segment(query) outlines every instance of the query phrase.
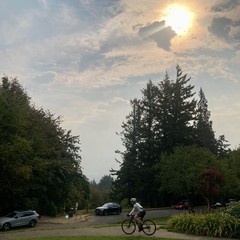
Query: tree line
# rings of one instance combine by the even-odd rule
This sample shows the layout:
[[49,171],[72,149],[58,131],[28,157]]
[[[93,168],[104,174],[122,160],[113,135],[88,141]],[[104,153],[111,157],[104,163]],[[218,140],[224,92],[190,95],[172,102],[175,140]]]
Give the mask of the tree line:
[[51,113],[41,108],[37,108],[29,102],[31,99],[16,78],[10,79],[5,76],[2,80],[0,87],[0,174],[0,212],[6,212],[11,210],[28,208],[35,209],[42,214],[54,215],[81,199],[85,193],[87,197],[90,192],[89,183],[81,168],[81,160],[79,143],[80,141],[78,136],[73,136],[70,131],[64,130],[61,126],[61,117],[56,117]]
[[208,102],[202,89],[200,88],[197,99],[194,91],[194,87],[190,82],[191,78],[184,73],[178,64],[176,67],[176,77],[173,81],[167,73],[162,81],[155,85],[150,79],[145,88],[141,90],[142,96],[140,99],[134,99],[130,101],[132,109],[126,119],[122,124],[122,131],[118,134],[122,141],[124,147],[124,151],[115,151],[120,154],[119,166],[119,170],[112,169],[111,172],[115,179],[113,186],[112,197],[119,201],[136,197],[144,204],[151,207],[158,206],[168,206],[180,198],[188,199],[190,203],[203,198],[209,207],[213,201],[230,197],[239,197],[239,191],[240,177],[239,172],[236,167],[240,164],[240,149],[230,151],[228,142],[223,134],[216,138],[208,107]]
[[39,213],[54,216],[58,213],[75,206],[81,209],[93,208],[109,201],[116,201],[126,204],[131,197],[136,197],[145,205],[150,207],[161,206],[168,206],[178,199],[185,198],[192,202],[199,200],[199,196],[210,205],[215,199],[238,198],[240,190],[240,149],[230,150],[229,145],[223,134],[216,138],[208,107],[208,103],[202,88],[198,94],[198,101],[194,90],[194,86],[190,84],[190,79],[178,65],[176,66],[176,80],[171,80],[167,72],[163,80],[156,84],[149,80],[142,92],[142,98],[130,100],[132,109],[122,124],[122,131],[117,135],[121,138],[125,151],[115,151],[120,154],[119,170],[110,169],[111,175],[104,176],[98,184],[89,181],[82,171],[81,166],[80,136],[73,136],[71,131],[61,128],[61,118],[31,103],[31,99],[16,78],[3,77],[0,87],[0,185],[0,213],[7,212],[11,210],[27,208],[36,209]]

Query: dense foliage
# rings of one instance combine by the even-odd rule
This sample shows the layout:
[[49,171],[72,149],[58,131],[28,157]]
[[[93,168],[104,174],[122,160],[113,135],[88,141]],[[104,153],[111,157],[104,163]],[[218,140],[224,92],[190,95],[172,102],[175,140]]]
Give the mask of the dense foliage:
[[[199,92],[199,101],[195,97],[194,86],[190,84],[190,79],[187,74],[183,74],[181,67],[176,66],[176,79],[171,81],[167,72],[165,78],[156,85],[149,79],[146,88],[142,90],[142,99],[131,99],[132,110],[126,118],[122,125],[122,131],[118,133],[121,138],[125,150],[121,152],[116,150],[120,155],[121,159],[117,160],[120,164],[120,170],[110,170],[116,178],[113,185],[115,197],[120,200],[125,199],[129,199],[133,196],[138,198],[144,205],[151,206],[159,206],[172,204],[177,200],[183,198],[193,201],[201,196],[207,201],[209,206],[219,195],[222,199],[229,196],[234,192],[233,184],[239,184],[240,175],[235,172],[233,176],[228,169],[227,163],[231,153],[224,135],[216,137],[212,127],[212,121],[210,121],[210,113],[205,95],[201,88]],[[230,189],[225,192],[220,190],[214,196],[206,193],[206,189],[200,188],[200,179],[203,181],[205,171],[215,168],[218,173],[223,176],[225,182],[221,186],[222,189]],[[236,162],[240,161],[239,155],[234,154],[237,158]],[[228,181],[227,176],[230,176],[234,181]],[[234,159],[231,164],[236,164]],[[214,179],[214,175],[208,175]]]
[[105,203],[109,202],[114,201],[114,196],[115,195],[111,196],[112,184],[114,180],[113,180],[112,176],[108,175],[104,175],[100,180],[98,184],[94,181],[90,182],[91,194],[90,208],[94,209],[97,207],[101,206]]
[[63,210],[66,206],[75,204],[81,196],[83,191],[89,195],[89,185],[86,178],[81,171],[81,160],[79,142],[79,136],[71,136],[71,131],[67,131],[61,128],[61,121],[60,117],[56,117],[48,111],[44,111],[42,108],[37,109],[30,104],[30,98],[16,79],[9,80],[7,77],[3,77],[0,87],[0,174],[0,210],[5,212],[15,209],[31,208],[38,210],[41,214],[54,215]]

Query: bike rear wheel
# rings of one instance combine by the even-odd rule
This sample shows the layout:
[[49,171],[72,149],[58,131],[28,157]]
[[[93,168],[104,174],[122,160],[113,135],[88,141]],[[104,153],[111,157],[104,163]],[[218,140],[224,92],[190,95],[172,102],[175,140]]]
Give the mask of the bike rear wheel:
[[148,235],[153,235],[156,231],[156,227],[155,223],[151,220],[145,220],[143,223],[143,229],[142,229],[145,234]]
[[123,221],[121,225],[122,231],[126,234],[130,235],[130,234],[134,233],[134,232],[136,229],[136,225],[132,220],[128,219],[127,219]]

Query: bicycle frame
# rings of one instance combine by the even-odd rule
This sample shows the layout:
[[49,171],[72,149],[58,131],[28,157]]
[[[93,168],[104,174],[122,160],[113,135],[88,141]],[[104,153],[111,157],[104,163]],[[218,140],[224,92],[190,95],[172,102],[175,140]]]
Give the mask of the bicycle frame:
[[140,227],[139,228],[139,232],[142,231],[147,235],[153,235],[156,231],[156,227],[155,223],[151,220],[146,219],[146,220],[141,219],[142,222],[141,227],[134,218],[134,216],[128,216],[128,219],[126,219],[122,222],[121,227],[123,232],[129,235],[134,233],[136,229],[136,226]]

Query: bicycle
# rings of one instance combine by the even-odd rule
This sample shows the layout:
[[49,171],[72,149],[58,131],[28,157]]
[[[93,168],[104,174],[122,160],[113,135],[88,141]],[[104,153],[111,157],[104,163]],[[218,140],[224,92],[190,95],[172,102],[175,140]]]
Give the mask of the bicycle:
[[[122,230],[125,234],[130,235],[134,233],[138,224],[134,219],[134,218],[133,214],[132,216],[129,216],[128,219],[123,220],[122,224],[121,225]],[[146,235],[153,235],[156,231],[156,226],[154,222],[151,220],[147,219],[143,221],[141,229]]]

